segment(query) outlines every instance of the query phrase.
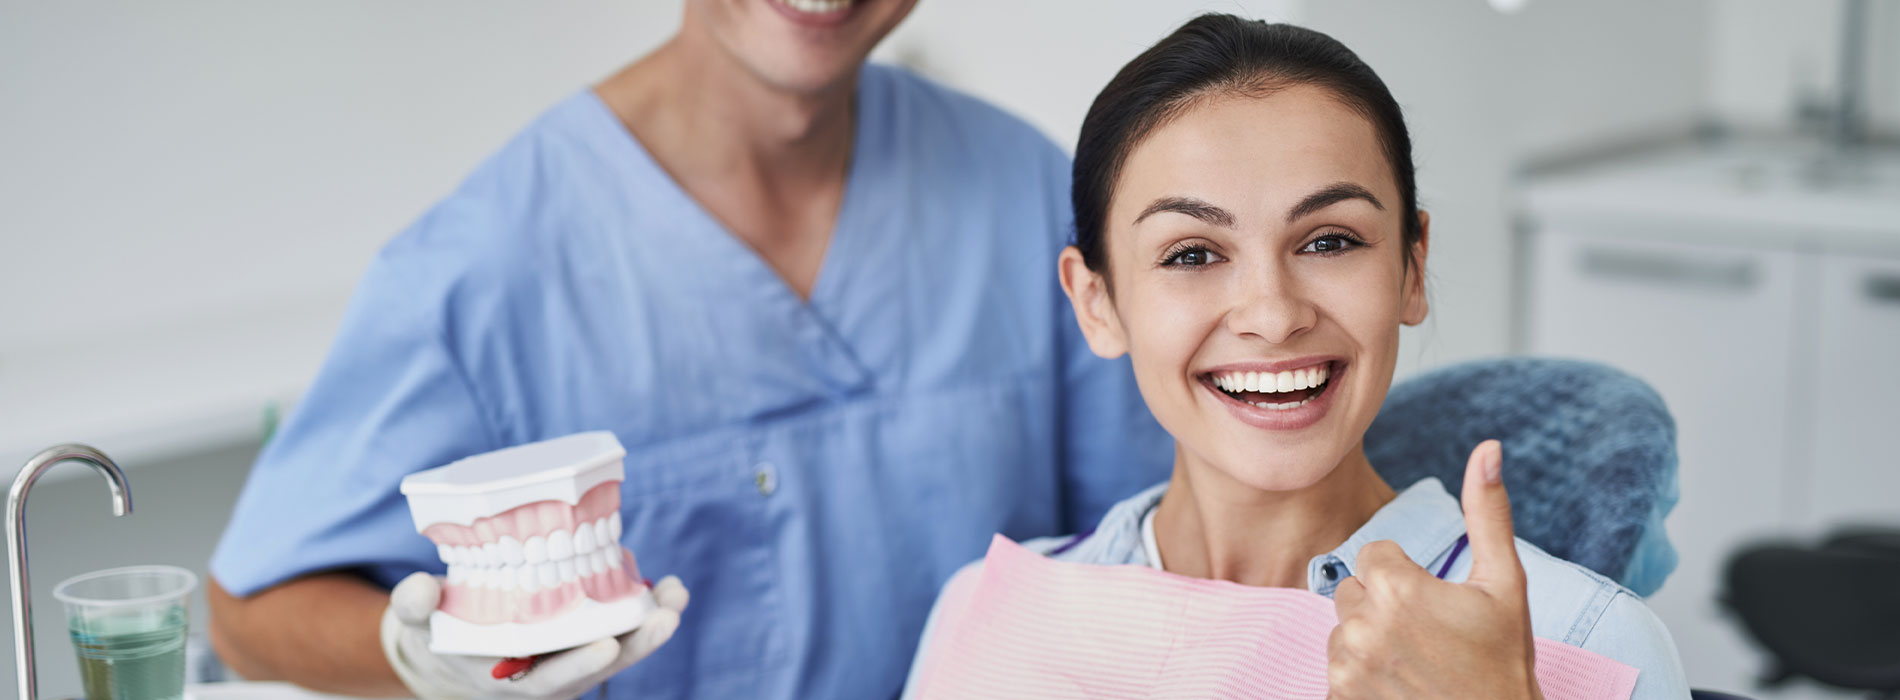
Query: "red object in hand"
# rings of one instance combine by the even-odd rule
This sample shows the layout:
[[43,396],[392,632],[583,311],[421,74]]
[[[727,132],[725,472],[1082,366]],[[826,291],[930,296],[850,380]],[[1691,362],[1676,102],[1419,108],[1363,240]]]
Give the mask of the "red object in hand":
[[491,669],[491,676],[495,679],[515,679],[526,674],[526,672],[534,666],[538,657],[529,657],[525,658],[504,658]]

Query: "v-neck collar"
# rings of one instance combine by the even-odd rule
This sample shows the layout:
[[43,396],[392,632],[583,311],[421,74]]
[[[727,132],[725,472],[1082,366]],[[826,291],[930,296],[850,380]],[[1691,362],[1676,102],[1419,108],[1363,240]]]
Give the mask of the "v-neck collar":
[[666,195],[677,200],[678,205],[699,220],[695,230],[718,233],[707,242],[731,257],[732,267],[747,283],[760,286],[770,295],[812,311],[823,310],[840,301],[838,286],[850,267],[857,263],[850,257],[863,246],[857,245],[858,221],[869,176],[883,167],[877,159],[889,156],[876,146],[885,141],[881,130],[889,127],[880,116],[867,107],[880,98],[877,76],[871,70],[861,70],[851,107],[853,122],[852,147],[845,178],[845,186],[819,268],[808,298],[801,298],[791,286],[761,255],[728,228],[659,164],[650,151],[591,88],[582,93],[597,116],[608,121],[643,180],[663,184]]
[[809,299],[801,298],[777,271],[697,201],[661,165],[591,88],[576,97],[599,123],[592,130],[606,130],[614,135],[601,144],[612,167],[626,174],[627,183],[644,191],[627,193],[633,200],[669,199],[660,208],[689,216],[673,233],[690,237],[685,246],[716,260],[699,268],[704,274],[683,274],[670,280],[705,294],[732,292],[757,311],[789,320],[791,337],[787,339],[803,371],[822,382],[834,396],[853,395],[871,387],[872,376],[833,320],[847,312],[843,278],[862,262],[852,256],[863,247],[857,240],[859,211],[868,203],[861,200],[873,174],[883,169],[886,157],[883,117],[874,107],[881,87],[872,71],[862,70],[852,108],[854,116],[853,148],[837,216]]

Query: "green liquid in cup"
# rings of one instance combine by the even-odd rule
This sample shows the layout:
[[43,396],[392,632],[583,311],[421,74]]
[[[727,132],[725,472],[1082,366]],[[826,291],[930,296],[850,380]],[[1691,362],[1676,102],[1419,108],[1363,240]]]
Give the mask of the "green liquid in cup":
[[159,614],[142,614],[117,617],[104,616],[73,623],[72,635],[81,669],[86,697],[90,700],[179,700],[182,696],[188,620],[183,606],[173,606]]

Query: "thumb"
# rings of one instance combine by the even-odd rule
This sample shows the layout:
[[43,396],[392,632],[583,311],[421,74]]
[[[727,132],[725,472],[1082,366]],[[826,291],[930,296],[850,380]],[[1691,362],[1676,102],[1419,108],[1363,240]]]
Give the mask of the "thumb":
[[427,628],[431,614],[439,604],[442,590],[440,583],[434,576],[426,572],[416,572],[401,580],[390,593],[390,610],[401,623],[408,626]]
[[1469,459],[1463,485],[1461,501],[1473,564],[1466,583],[1494,592],[1504,589],[1514,589],[1523,587],[1523,570],[1517,555],[1509,498],[1502,480],[1502,446],[1498,440],[1486,440],[1474,449]]

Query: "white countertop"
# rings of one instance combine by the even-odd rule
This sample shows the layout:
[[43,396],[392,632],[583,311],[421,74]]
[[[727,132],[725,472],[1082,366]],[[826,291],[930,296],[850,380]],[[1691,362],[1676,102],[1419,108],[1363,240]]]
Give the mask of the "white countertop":
[[322,700],[339,699],[344,697],[313,692],[287,683],[243,682],[187,685],[184,700]]
[[1523,211],[1538,219],[1696,221],[1700,232],[1718,231],[1727,241],[1786,248],[1818,245],[1837,250],[1883,253],[1900,253],[1900,150],[1863,148],[1831,167],[1822,167],[1819,146],[1790,143],[1741,143],[1715,146],[1689,145],[1673,147],[1580,167],[1528,176],[1518,190]]
[[[39,450],[59,443],[80,442],[99,448],[130,472],[144,463],[207,449],[258,441],[263,435],[268,411],[286,411],[313,378],[341,318],[342,306],[332,299],[245,316],[200,320],[100,339],[54,342],[35,347],[0,349],[0,473],[11,473]],[[76,464],[49,471],[42,479],[61,480],[89,476],[89,470]]]

